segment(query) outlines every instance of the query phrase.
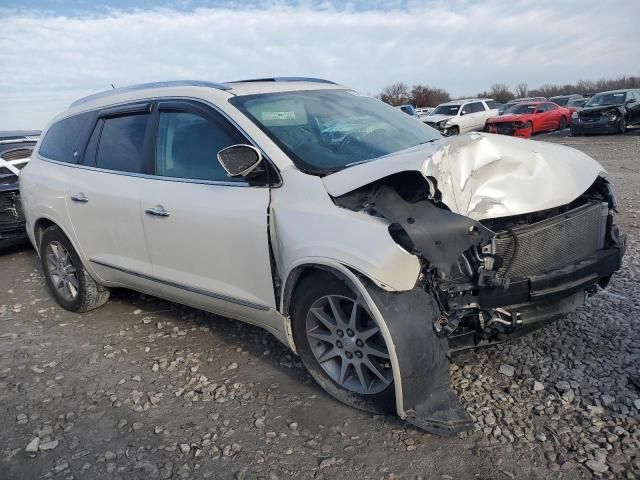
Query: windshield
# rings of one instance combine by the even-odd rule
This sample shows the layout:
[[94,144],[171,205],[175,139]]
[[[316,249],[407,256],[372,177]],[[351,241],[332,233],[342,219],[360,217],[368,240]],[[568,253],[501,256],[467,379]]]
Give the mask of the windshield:
[[440,134],[434,129],[379,100],[344,90],[313,90],[262,94],[232,97],[229,101],[249,118],[286,152],[298,167],[304,171],[321,175],[340,170],[351,164],[374,159],[441,138]]
[[588,99],[577,99],[570,102],[569,101],[569,106],[578,107],[582,107],[587,103]]
[[504,114],[523,114],[534,113],[536,109],[536,105],[526,104],[517,104],[509,106],[505,111]]
[[447,115],[454,116],[458,114],[458,110],[460,109],[460,105],[441,105],[437,107],[436,107],[434,111],[430,114],[433,115]]
[[571,97],[553,97],[549,100],[556,104],[560,106],[566,106],[569,102],[569,98]]
[[625,97],[625,92],[615,92],[613,93],[604,93],[595,95],[586,103],[586,107],[604,106],[611,105],[619,105],[624,103]]

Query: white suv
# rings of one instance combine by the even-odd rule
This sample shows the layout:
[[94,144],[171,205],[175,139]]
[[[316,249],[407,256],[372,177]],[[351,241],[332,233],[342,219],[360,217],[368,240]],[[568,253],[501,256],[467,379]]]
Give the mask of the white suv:
[[39,253],[48,286],[60,306],[81,313],[106,303],[110,287],[126,287],[262,326],[298,354],[314,379],[331,395],[352,406],[378,412],[397,412],[403,419],[430,431],[448,434],[472,427],[472,420],[448,384],[448,352],[495,342],[534,328],[582,304],[585,294],[606,283],[621,262],[625,241],[613,223],[614,199],[598,163],[584,154],[563,146],[480,133],[448,139],[397,109],[332,82],[311,79],[279,78],[221,84],[187,81],[150,84],[113,90],[78,100],[46,128],[20,181],[29,238]]
[[439,105],[427,116],[420,119],[430,126],[437,129],[446,136],[456,135],[473,131],[480,131],[484,129],[485,123],[488,119],[499,115],[498,107],[494,100],[490,99],[468,99],[448,102]]

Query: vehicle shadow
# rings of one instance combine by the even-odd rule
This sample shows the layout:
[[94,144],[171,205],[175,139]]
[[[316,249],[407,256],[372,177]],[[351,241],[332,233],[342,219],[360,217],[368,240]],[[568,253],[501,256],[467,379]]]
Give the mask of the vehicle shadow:
[[33,251],[33,247],[27,240],[26,242],[16,245],[9,246],[5,248],[0,248],[0,257],[9,256],[18,253],[27,252],[31,250]]

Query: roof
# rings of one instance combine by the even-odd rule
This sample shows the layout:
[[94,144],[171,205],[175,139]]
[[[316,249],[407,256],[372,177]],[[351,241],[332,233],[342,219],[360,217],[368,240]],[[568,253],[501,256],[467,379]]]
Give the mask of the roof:
[[72,108],[91,103],[105,104],[114,103],[103,101],[108,99],[113,100],[128,100],[137,96],[142,97],[150,95],[150,92],[161,90],[181,88],[204,88],[227,92],[232,95],[241,95],[285,91],[336,88],[345,88],[329,80],[307,77],[273,77],[267,78],[241,80],[221,83],[197,80],[180,80],[155,82],[126,86],[100,92],[76,100],[69,106]]
[[441,103],[440,105],[461,105],[465,103],[477,101],[491,101],[494,99],[486,98],[469,98],[467,99],[454,100],[450,101]]
[[29,140],[25,137],[37,137],[41,134],[41,130],[14,130],[12,131],[0,131],[0,140],[19,140],[23,141],[24,140]]

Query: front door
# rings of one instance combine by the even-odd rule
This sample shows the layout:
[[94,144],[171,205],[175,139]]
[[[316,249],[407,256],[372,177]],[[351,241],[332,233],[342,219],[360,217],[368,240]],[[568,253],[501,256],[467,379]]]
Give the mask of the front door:
[[217,152],[231,145],[249,143],[240,132],[218,113],[197,103],[176,101],[160,103],[157,114],[155,177],[145,181],[142,197],[141,215],[153,268],[153,276],[159,288],[166,288],[169,295],[186,303],[249,320],[257,314],[276,308],[270,258],[267,221],[270,198],[269,186],[251,186],[244,177],[230,178],[217,160]]
[[140,201],[144,179],[138,176],[146,172],[144,147],[150,116],[148,105],[130,107],[132,111],[121,108],[101,112],[89,140],[81,167],[73,169],[73,174],[67,175],[65,189],[67,207],[74,232],[81,250],[93,268],[103,280],[136,285],[140,275],[151,276],[151,265],[140,218]]

